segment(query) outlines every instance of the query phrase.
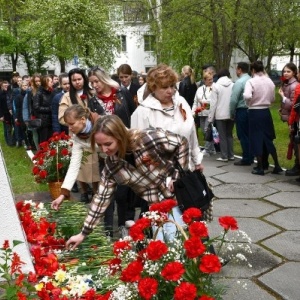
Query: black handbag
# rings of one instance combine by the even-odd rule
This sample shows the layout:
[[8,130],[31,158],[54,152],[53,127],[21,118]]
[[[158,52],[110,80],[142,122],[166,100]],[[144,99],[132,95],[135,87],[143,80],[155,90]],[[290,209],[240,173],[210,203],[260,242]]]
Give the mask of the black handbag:
[[201,209],[203,213],[210,208],[212,211],[212,200],[214,195],[208,184],[204,175],[201,171],[197,170],[193,171],[184,171],[179,163],[177,162],[175,167],[179,170],[180,178],[174,182],[174,190],[178,205],[182,212],[189,208],[194,207]]
[[40,127],[41,127],[41,119],[32,119],[28,121],[28,128],[31,129],[36,129]]
[[206,130],[205,135],[205,141],[212,142],[213,140],[213,124],[211,123],[209,123]]

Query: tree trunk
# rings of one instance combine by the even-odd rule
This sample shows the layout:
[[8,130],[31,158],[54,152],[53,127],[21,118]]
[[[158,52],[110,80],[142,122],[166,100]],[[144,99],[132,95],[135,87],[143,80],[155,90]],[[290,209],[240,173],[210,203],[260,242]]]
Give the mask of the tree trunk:
[[17,71],[16,70],[18,59],[18,53],[11,53],[10,56],[11,56],[11,60],[13,71]]
[[61,73],[66,72],[66,63],[65,58],[61,57],[58,57],[59,63],[60,61],[61,71],[60,69]]

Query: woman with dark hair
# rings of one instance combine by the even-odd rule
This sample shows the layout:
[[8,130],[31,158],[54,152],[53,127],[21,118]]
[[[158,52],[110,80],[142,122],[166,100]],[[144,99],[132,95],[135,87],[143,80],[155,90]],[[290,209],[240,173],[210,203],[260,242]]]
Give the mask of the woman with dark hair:
[[[292,109],[294,98],[296,86],[299,84],[297,76],[297,68],[295,64],[290,62],[285,65],[282,71],[282,85],[278,92],[282,98],[281,105],[281,109],[280,107],[279,113],[283,122],[288,122]],[[297,146],[294,142],[294,137],[296,134],[297,130],[290,130],[290,138],[294,144],[294,154],[295,158],[294,165],[291,169],[287,170],[285,174],[288,176],[294,176],[300,174],[299,163],[299,158]]]
[[[64,116],[64,120],[69,129],[69,133],[73,134],[73,143],[71,161],[61,189],[61,195],[52,202],[51,207],[57,209],[65,198],[70,199],[70,192],[82,167],[82,161],[85,151],[90,148],[90,135],[94,124],[99,117],[99,115],[95,113],[91,113],[89,109],[85,108],[78,104],[75,104],[66,109]],[[84,163],[86,171],[81,183],[86,183],[84,184],[92,183],[94,195],[97,191],[100,178],[98,163],[91,163]],[[94,151],[97,157],[99,151]]]
[[253,78],[249,79],[246,83],[243,96],[244,96],[248,108],[249,126],[249,140],[251,153],[257,158],[257,166],[253,169],[252,174],[257,175],[264,175],[264,171],[262,158],[264,146],[268,154],[272,156],[275,166],[272,172],[274,174],[279,174],[282,170],[279,164],[276,150],[273,141],[276,138],[275,133],[272,116],[269,108],[275,100],[275,86],[271,79],[265,74],[263,63],[260,61],[255,61],[250,65],[250,69]]
[[35,96],[33,96],[33,106],[34,116],[39,119],[41,119],[41,126],[37,129],[39,137],[39,143],[46,141],[51,137],[52,133],[52,122],[51,99],[51,94],[53,90],[52,85],[52,79],[50,75],[43,75],[41,78],[41,85],[38,90]]
[[79,104],[84,107],[88,107],[88,101],[93,95],[92,89],[89,86],[89,82],[84,70],[79,68],[74,68],[68,72],[70,87],[70,91],[64,94],[59,105],[59,122],[64,126],[64,113],[66,109],[70,106],[74,104]]
[[[70,86],[69,92],[66,92],[62,97],[59,106],[58,116],[60,124],[67,126],[64,119],[64,114],[67,109],[73,105],[78,104],[82,106],[83,108],[87,108],[89,100],[93,95],[92,90],[89,86],[88,80],[84,70],[82,69],[77,68],[70,70],[68,74]],[[90,175],[91,168],[93,165],[98,166],[98,158],[97,153],[91,151],[90,147],[85,148],[85,153],[89,155],[85,156],[86,162],[82,163],[77,179],[81,190],[81,201],[87,203],[89,202],[88,192],[89,190],[89,186],[87,182],[92,183],[91,181],[87,181],[87,178],[91,178]]]
[[208,117],[208,122],[211,123],[215,122],[217,129],[219,133],[219,140],[220,147],[221,157],[217,158],[218,161],[226,162],[234,160],[233,141],[233,133],[234,122],[230,116],[230,101],[233,84],[232,80],[229,78],[230,74],[228,69],[222,69],[217,73],[218,79],[212,89],[210,105],[210,109]]
[[[114,115],[109,115],[99,118],[94,127],[91,136],[91,141],[92,145],[97,144],[100,149],[107,155],[101,177],[98,192],[94,197],[87,216],[84,223],[81,233],[71,237],[66,244],[67,249],[75,249],[84,239],[97,225],[112,200],[115,190],[118,185],[129,185],[135,192],[135,193],[150,203],[155,203],[173,197],[173,181],[177,179],[179,172],[174,166],[177,161],[185,170],[188,168],[189,152],[188,142],[186,138],[174,133],[160,129],[134,130],[128,130],[124,125],[121,119]],[[166,181],[166,177],[172,177],[171,181],[167,186]],[[132,156],[133,164],[127,161],[128,156]],[[168,237],[172,238],[171,232]],[[148,160],[144,160],[147,156]]]
[[[111,78],[105,70],[97,66],[90,69],[88,73],[88,78],[91,85],[95,91],[95,96],[89,100],[89,107],[92,112],[96,112],[101,115],[105,114],[108,115],[117,115],[126,127],[130,128],[130,118],[136,106],[134,104],[132,96],[127,88],[118,86],[120,85]],[[118,187],[114,195],[117,205],[118,217],[118,226],[122,236],[127,236],[126,225],[133,223],[128,221],[133,221],[135,213],[135,193],[127,186],[118,186]],[[113,211],[114,207],[112,203],[106,213],[104,222],[106,226],[112,227],[113,223]],[[103,168],[103,161],[100,161],[100,167]]]

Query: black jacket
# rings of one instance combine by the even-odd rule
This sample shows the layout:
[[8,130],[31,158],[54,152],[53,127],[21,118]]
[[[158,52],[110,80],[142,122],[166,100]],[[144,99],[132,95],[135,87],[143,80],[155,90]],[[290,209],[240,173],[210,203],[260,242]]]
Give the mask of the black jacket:
[[38,118],[42,120],[42,127],[48,127],[52,126],[52,121],[51,100],[51,91],[45,90],[44,88],[40,87],[37,92],[35,96],[33,98],[33,105],[34,115]]
[[9,101],[9,94],[7,91],[1,90],[0,91],[0,118],[4,117],[4,121],[7,123],[11,124],[12,122],[12,117],[9,111],[8,103]]
[[191,108],[192,108],[195,96],[197,90],[197,86],[196,83],[194,83],[192,84],[189,76],[187,76],[180,82],[179,87],[179,94],[183,97],[185,98]]
[[23,108],[23,102],[26,92],[27,91],[20,91],[22,92],[18,95],[16,97],[14,100],[14,107],[15,109],[14,116],[17,120],[18,118],[18,122],[23,123],[23,116],[22,112]]
[[[135,109],[136,107],[134,103],[133,99],[129,91],[125,88],[122,87],[118,90],[117,90],[116,94],[118,101],[116,101],[114,105],[114,109],[115,115],[119,116],[127,128],[130,128],[130,121],[131,115]],[[89,98],[88,106],[92,112],[96,112],[100,115],[104,115],[105,113],[104,109],[99,102],[97,97],[93,96],[90,100]]]

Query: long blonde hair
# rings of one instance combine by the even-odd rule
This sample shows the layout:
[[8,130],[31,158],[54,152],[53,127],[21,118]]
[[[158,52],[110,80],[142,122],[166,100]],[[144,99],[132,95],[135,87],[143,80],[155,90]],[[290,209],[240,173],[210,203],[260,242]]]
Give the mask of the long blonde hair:
[[182,74],[185,76],[189,76],[192,84],[196,83],[195,82],[195,75],[194,71],[189,65],[185,65],[182,69]]

